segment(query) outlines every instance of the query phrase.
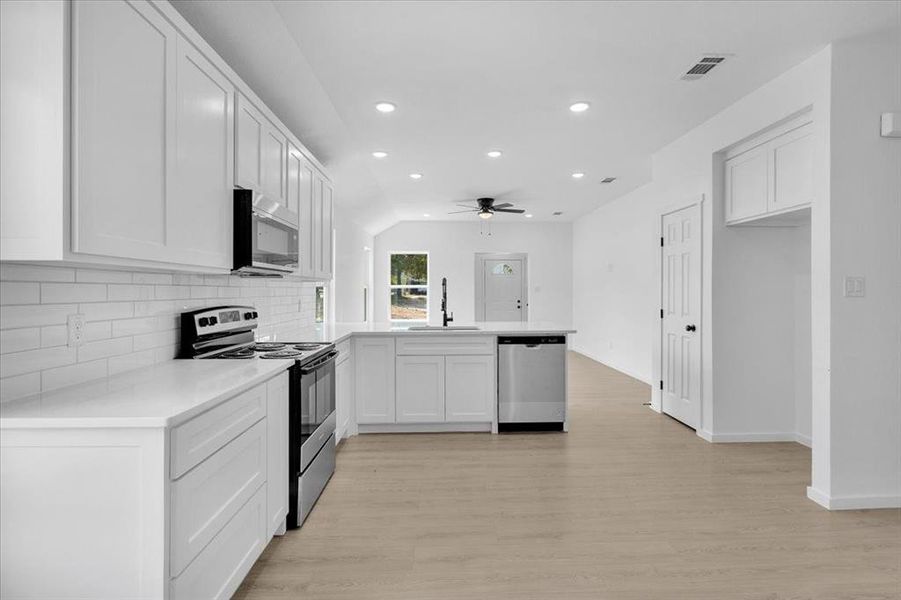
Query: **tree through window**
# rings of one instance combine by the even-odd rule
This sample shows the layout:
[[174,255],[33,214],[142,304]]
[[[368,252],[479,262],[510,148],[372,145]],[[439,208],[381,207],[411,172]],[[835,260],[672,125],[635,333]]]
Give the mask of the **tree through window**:
[[428,321],[428,254],[423,252],[391,253],[390,258],[390,283],[389,287],[390,301],[390,320],[395,321]]

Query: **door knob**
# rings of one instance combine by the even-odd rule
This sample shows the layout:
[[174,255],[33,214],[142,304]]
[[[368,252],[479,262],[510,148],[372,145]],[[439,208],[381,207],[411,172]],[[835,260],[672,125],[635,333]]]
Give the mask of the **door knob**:
[[686,325],[685,330],[688,332],[692,332],[696,331],[696,326],[693,324],[689,324],[691,325]]

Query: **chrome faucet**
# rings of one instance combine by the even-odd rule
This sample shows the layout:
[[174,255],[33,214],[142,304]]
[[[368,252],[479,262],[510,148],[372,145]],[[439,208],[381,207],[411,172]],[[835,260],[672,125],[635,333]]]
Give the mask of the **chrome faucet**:
[[446,277],[442,279],[442,296],[441,307],[443,323],[442,326],[447,327],[449,322],[453,322],[453,312],[448,315],[447,308],[447,281]]

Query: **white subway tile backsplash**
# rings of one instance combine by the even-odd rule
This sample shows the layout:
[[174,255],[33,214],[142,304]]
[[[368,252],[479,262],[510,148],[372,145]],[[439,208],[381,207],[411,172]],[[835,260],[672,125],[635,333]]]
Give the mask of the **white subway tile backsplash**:
[[83,283],[41,283],[41,300],[42,304],[61,303],[98,302],[107,300],[107,287],[105,284]]
[[15,376],[31,372],[35,372],[76,362],[76,349],[63,346],[58,347],[37,349],[8,354],[5,354],[0,362],[0,378]]
[[67,366],[43,370],[41,373],[41,391],[47,391],[96,379],[106,377],[108,373],[106,359],[95,360],[95,361],[79,363]]
[[38,348],[41,346],[40,328],[24,328],[20,329],[0,330],[0,354],[23,351]]
[[71,304],[64,305],[17,305],[5,306],[0,312],[0,329],[7,329],[67,323],[67,315],[77,313],[77,305]]
[[40,302],[40,284],[36,282],[3,282],[0,285],[0,304],[4,305],[17,304],[36,304]]
[[60,268],[26,264],[4,263],[0,263],[0,281],[26,281],[49,282],[71,282],[75,281],[75,269],[69,268]]
[[[0,354],[0,402],[173,359],[177,354],[180,330],[180,313],[186,310],[226,304],[254,305],[260,313],[260,336],[268,335],[285,327],[297,329],[313,325],[314,292],[315,284],[294,279],[266,280],[220,275],[138,272],[0,263]],[[68,348],[67,316],[81,312],[86,318],[85,343],[77,348]]]

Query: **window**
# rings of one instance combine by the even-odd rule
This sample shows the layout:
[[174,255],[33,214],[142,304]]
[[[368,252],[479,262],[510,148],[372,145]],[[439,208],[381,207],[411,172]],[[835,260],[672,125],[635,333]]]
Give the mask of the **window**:
[[390,258],[390,283],[389,287],[390,301],[390,321],[428,321],[428,254],[423,252],[411,252],[409,253],[391,253]]
[[325,319],[325,286],[321,285],[317,285],[315,289],[315,323],[323,323]]
[[514,274],[513,268],[507,264],[504,263],[496,265],[492,270],[493,275],[510,275]]

